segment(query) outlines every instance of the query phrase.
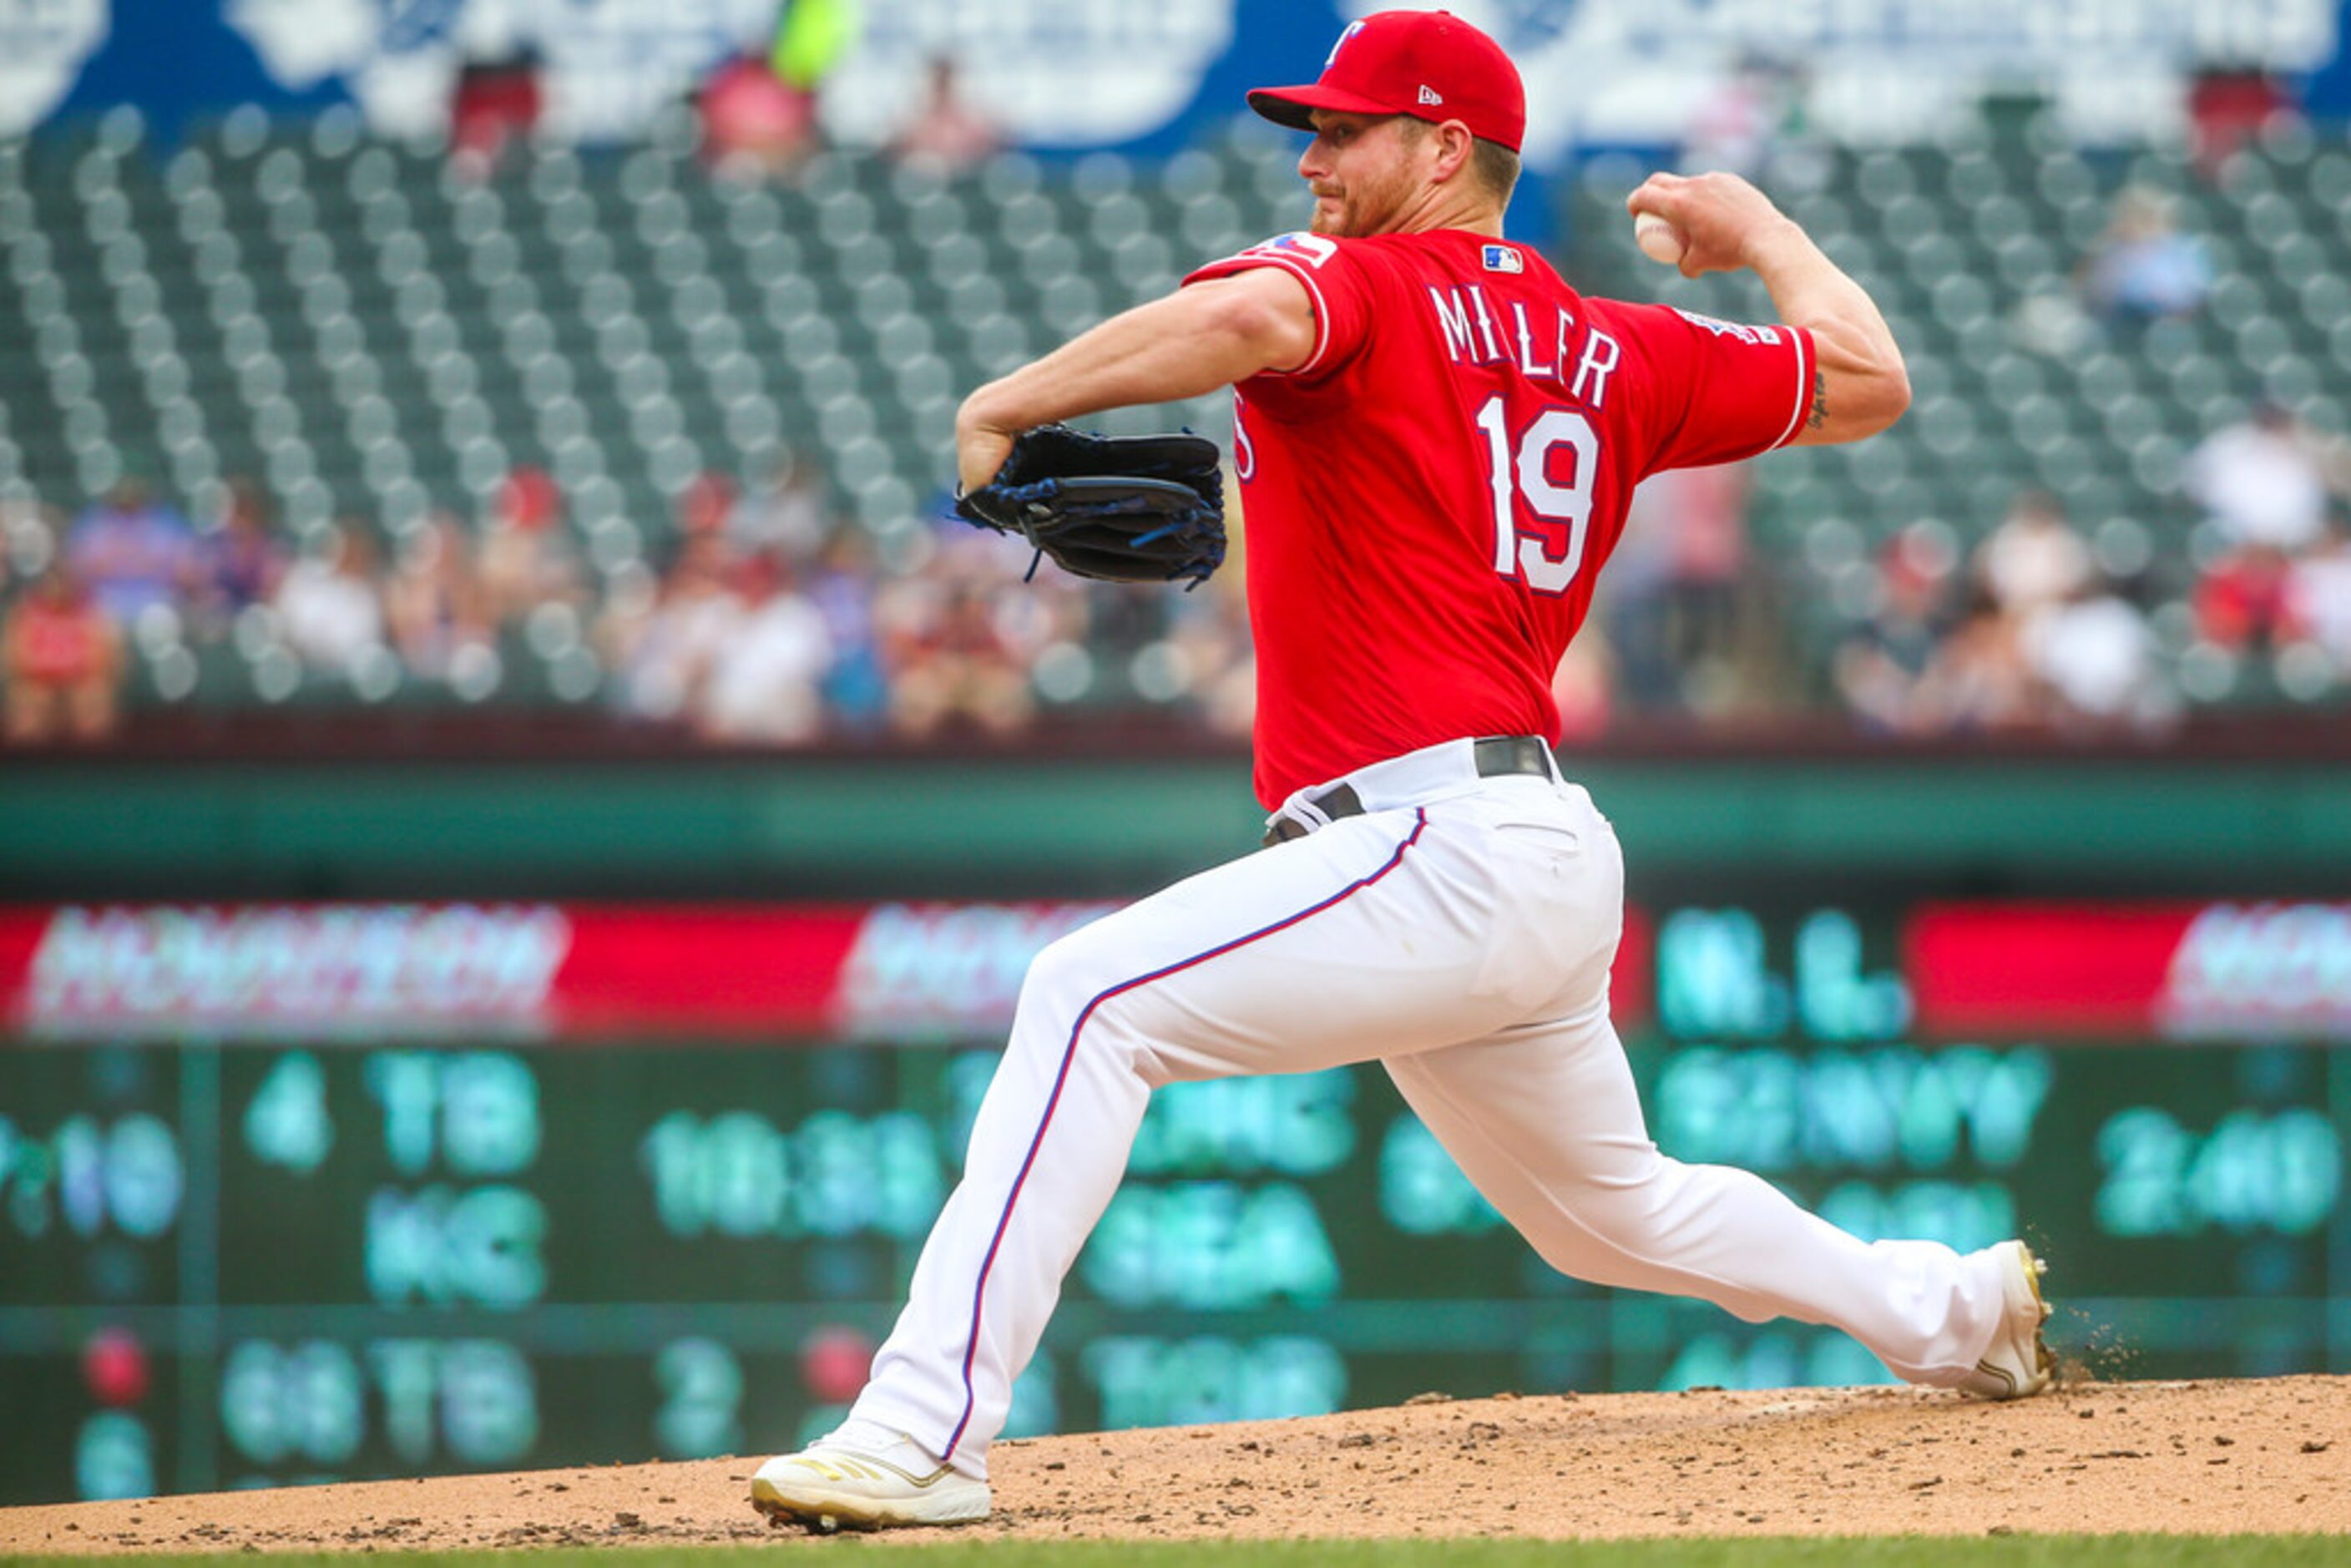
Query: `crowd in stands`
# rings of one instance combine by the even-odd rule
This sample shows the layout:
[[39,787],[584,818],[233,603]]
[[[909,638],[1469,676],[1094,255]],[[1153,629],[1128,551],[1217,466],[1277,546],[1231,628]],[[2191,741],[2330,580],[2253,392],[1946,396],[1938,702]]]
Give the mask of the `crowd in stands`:
[[1998,732],[2041,725],[2152,729],[2177,716],[2177,697],[2158,681],[2153,632],[2144,612],[2097,564],[2092,549],[2050,497],[2035,493],[2021,497],[2006,520],[1967,558],[1960,557],[1947,528],[1917,524],[1895,535],[1880,554],[1874,612],[1836,653],[1834,675],[1844,700],[1865,725],[1886,733]]
[[[1228,570],[1198,593],[1086,583],[1045,566],[1031,578],[1025,549],[948,516],[882,538],[836,516],[816,465],[787,455],[747,483],[706,474],[679,495],[665,551],[600,571],[577,549],[553,481],[528,467],[507,476],[475,519],[441,511],[393,539],[349,519],[294,545],[273,526],[266,494],[234,482],[196,522],[133,476],[71,517],[12,502],[0,522],[8,738],[103,740],[121,724],[136,646],[162,626],[193,646],[276,644],[298,660],[306,685],[357,706],[399,692],[467,703],[495,690],[502,648],[574,629],[601,673],[590,694],[621,722],[661,725],[707,742],[778,747],[853,737],[1018,737],[1056,707],[1090,703],[1147,710],[1207,735],[1245,735],[1254,703],[1241,570]],[[2048,496],[2028,491],[1971,552],[1939,521],[1904,527],[1876,553],[1866,611],[1827,660],[1829,700],[1865,731],[1909,737],[2042,729],[2139,732],[2167,729],[2196,696],[2197,662],[2270,661],[2292,695],[2314,695],[2351,669],[2351,538],[2338,512],[2351,459],[2269,406],[2206,440],[2190,462],[2187,486],[2202,509],[2195,580],[2183,600],[2156,607],[2147,553],[2095,543]],[[1794,649],[1772,563],[1752,559],[1743,524],[1746,471],[1734,466],[1664,475],[1644,488],[1589,626],[1562,664],[1556,687],[1569,740],[1596,739],[1628,715],[1740,720],[1802,714],[1818,680]]]
[[[77,509],[0,497],[0,675],[8,742],[104,741],[142,707],[190,697],[195,678],[158,679],[159,658],[231,649],[256,678],[225,700],[268,705],[304,692],[359,708],[399,698],[466,706],[496,696],[523,649],[562,650],[574,674],[548,698],[720,745],[790,746],[856,737],[1019,737],[1061,708],[1122,708],[1223,737],[1247,734],[1255,701],[1238,528],[1230,566],[1196,593],[1081,582],[952,517],[940,497],[930,517],[874,532],[841,515],[815,455],[781,454],[762,473],[703,475],[641,528],[651,553],[591,561],[549,474],[517,468],[474,509],[438,511],[392,531],[360,517],[290,536],[255,481],[214,485],[193,516],[136,473]],[[1728,727],[1841,718],[1873,735],[1922,737],[2019,732],[2159,733],[2245,683],[2301,702],[2351,695],[2351,451],[2269,402],[2203,437],[2165,502],[2197,520],[2069,517],[2054,497],[2027,489],[1980,539],[1937,520],[1876,519],[1860,595],[1833,593],[1787,550],[1750,539],[1750,470],[1738,466],[1662,474],[1646,484],[1554,685],[1568,741],[1597,739],[1629,720]],[[2206,310],[2218,281],[2212,256],[2162,192],[2126,183],[2069,280],[2006,311],[2009,340],[2045,357]],[[754,53],[721,66],[698,96],[707,159],[789,181],[820,147],[808,83]],[[519,154],[539,106],[528,59],[483,62],[459,84],[450,155],[476,173]],[[1700,120],[1697,161],[1738,168],[1804,144],[1790,123],[1795,78],[1755,61]],[[892,157],[964,168],[999,149],[999,133],[940,61],[889,146]],[[2243,95],[2217,94],[2198,124],[2196,168],[2208,173],[2256,120]],[[1807,600],[1835,600],[1841,622],[1823,641]]]
[[2335,502],[2351,486],[2351,450],[2314,439],[2282,408],[2265,403],[2244,423],[2218,432],[2193,455],[2187,476],[2188,488],[2207,513],[2209,548],[2196,587],[2194,608],[2198,630],[2209,641],[2229,653],[2304,650],[2314,671],[2351,672],[2351,541]]
[[621,722],[660,724],[710,742],[777,746],[856,736],[1018,735],[1054,706],[1110,702],[1169,711],[1211,733],[1246,734],[1254,695],[1238,572],[1194,593],[1083,582],[1047,567],[1028,581],[1029,551],[946,515],[882,538],[836,516],[815,465],[785,455],[748,484],[706,474],[679,495],[665,551],[600,571],[576,548],[556,485],[535,468],[510,474],[475,520],[443,511],[390,540],[363,520],[342,520],[296,546],[272,526],[265,496],[249,483],[233,483],[198,522],[132,478],[70,517],[22,502],[6,504],[0,561],[9,739],[105,739],[121,724],[133,645],[145,640],[282,648],[298,661],[306,687],[355,706],[403,694],[463,704],[492,694],[504,648],[576,630],[601,674],[594,692]]
[[[2288,697],[2320,697],[2351,671],[2351,537],[2337,508],[2351,482],[2351,453],[2318,439],[2273,404],[2206,439],[2189,461],[2185,488],[2204,517],[2193,532],[2194,577],[2186,597],[2155,608],[2154,562],[2132,542],[2101,553],[2048,495],[2022,494],[2005,519],[1964,559],[1942,524],[1918,523],[1896,533],[1880,554],[1870,615],[1836,653],[1833,675],[1844,705],[1866,727],[1891,734],[1996,732],[2036,726],[2078,730],[2162,731],[2179,719],[2184,703],[2226,687],[2240,664],[2265,663]],[[2182,650],[2169,670],[2160,653],[2168,643]]]

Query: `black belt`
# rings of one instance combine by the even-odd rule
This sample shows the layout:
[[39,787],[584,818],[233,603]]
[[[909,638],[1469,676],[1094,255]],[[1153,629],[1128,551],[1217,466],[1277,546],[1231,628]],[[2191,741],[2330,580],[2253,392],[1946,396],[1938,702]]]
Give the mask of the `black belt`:
[[[1481,737],[1474,743],[1474,766],[1479,776],[1536,775],[1550,777],[1553,771],[1550,749],[1541,738],[1529,735]],[[1334,820],[1364,813],[1365,808],[1353,786],[1343,782],[1304,801],[1328,819]],[[1304,836],[1311,830],[1293,817],[1280,814],[1268,827],[1262,842],[1269,847]]]

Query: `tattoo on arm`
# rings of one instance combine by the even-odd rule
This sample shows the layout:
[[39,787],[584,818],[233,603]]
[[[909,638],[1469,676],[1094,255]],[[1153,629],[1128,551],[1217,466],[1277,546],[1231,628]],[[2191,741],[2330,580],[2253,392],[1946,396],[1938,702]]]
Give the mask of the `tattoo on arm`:
[[1812,402],[1808,422],[1809,428],[1817,431],[1824,427],[1828,415],[1826,402],[1826,373],[1816,369],[1813,379]]

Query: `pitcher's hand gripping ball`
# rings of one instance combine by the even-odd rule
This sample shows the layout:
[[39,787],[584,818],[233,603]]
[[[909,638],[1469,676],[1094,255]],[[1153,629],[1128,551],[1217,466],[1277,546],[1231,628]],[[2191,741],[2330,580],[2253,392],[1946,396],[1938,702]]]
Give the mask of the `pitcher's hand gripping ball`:
[[1223,483],[1216,444],[1191,434],[1111,438],[1050,423],[1021,433],[992,481],[956,500],[956,515],[976,525],[1020,535],[1040,553],[1074,575],[1104,580],[1142,582],[1186,581],[1188,588],[1207,580],[1224,559]]
[[1635,236],[1639,248],[1653,260],[1666,266],[1679,267],[1687,245],[1684,236],[1670,222],[1654,213],[1643,212],[1636,214],[1635,220]]

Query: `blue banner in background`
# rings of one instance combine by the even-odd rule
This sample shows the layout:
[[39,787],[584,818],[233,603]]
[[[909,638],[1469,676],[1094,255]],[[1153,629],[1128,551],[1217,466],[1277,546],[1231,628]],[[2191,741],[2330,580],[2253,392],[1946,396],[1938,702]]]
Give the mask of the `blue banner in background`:
[[[246,102],[292,114],[348,103],[392,133],[430,130],[445,118],[448,91],[464,59],[528,49],[538,57],[551,128],[586,141],[625,140],[733,52],[763,47],[774,31],[776,0],[0,0],[0,135],[134,105],[164,140]],[[1019,141],[1048,151],[1115,147],[1141,153],[1172,151],[1239,110],[1246,86],[1312,78],[1342,22],[1333,0],[1165,0],[1145,8],[1124,0],[866,0],[859,40],[823,86],[826,120],[844,142],[880,141],[912,110],[928,62],[942,55],[960,61],[974,98]]]
[[[2351,113],[2351,72],[2342,51],[2351,0],[2105,0],[2095,8],[1994,0],[1961,6],[1792,5],[1768,0],[1446,0],[1510,47],[1529,78],[1529,165],[1541,171],[1592,146],[1668,148],[1746,110],[1740,93],[1760,68],[1797,84],[1806,124],[1834,140],[1914,141],[1948,128],[1990,84],[2037,83],[2083,140],[2144,140],[2177,130],[2187,77],[2199,69],[2253,66],[2302,87],[2314,113]],[[779,0],[0,0],[0,136],[133,104],[163,140],[245,102],[294,114],[350,103],[391,134],[426,132],[445,122],[450,88],[465,59],[528,51],[538,58],[548,131],[586,141],[629,140],[726,56],[772,37]],[[913,111],[932,59],[956,59],[970,99],[1017,142],[1050,152],[1112,147],[1148,156],[1174,151],[1240,112],[1247,87],[1312,79],[1343,23],[1390,0],[862,0],[858,38],[822,82],[822,121],[843,145],[879,143]]]

